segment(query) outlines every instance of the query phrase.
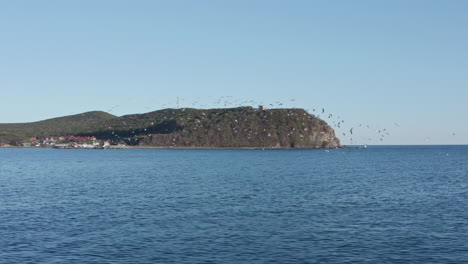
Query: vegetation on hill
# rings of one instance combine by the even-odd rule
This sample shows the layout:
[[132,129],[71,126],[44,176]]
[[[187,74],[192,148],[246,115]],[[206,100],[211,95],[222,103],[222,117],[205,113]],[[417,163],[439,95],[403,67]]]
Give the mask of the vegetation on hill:
[[102,112],[90,112],[77,115],[51,119],[33,123],[15,124],[0,124],[0,137],[8,135],[18,138],[71,135],[80,136],[95,136],[100,139],[110,140],[115,143],[124,142],[129,145],[169,147],[227,147],[238,148],[242,147],[263,148],[330,148],[341,147],[339,140],[335,135],[334,130],[322,120],[308,113],[302,109],[282,109],[258,110],[251,107],[238,107],[240,108],[216,109],[194,109],[190,108],[176,109],[166,109],[143,114],[135,114],[118,117]]
[[103,121],[116,118],[119,118],[103,111],[94,111],[73,115],[49,119],[41,121],[28,123],[18,123],[0,124],[0,135],[6,138],[6,134],[20,138],[50,136],[73,135],[75,134],[84,133],[92,131],[100,125]]

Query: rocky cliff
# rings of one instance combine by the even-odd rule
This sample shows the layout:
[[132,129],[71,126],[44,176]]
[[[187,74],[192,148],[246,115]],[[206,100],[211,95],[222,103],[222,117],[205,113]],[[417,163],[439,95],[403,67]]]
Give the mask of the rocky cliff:
[[201,147],[268,148],[332,148],[341,147],[339,139],[335,135],[334,130],[323,121],[309,114],[304,109],[275,109],[262,111],[244,107],[244,108],[225,109],[221,111],[217,110],[191,110],[191,117],[168,118],[161,127],[169,130],[156,133],[150,133],[141,137],[136,137],[139,144],[157,146],[197,147]]

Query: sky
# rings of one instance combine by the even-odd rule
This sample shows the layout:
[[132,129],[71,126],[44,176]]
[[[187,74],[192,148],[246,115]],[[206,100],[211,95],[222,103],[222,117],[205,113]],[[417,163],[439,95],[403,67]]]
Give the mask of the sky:
[[[468,144],[468,50],[468,1],[379,0],[333,1],[302,1],[252,0],[218,1],[211,0],[131,1],[108,0],[94,1],[48,1],[0,0],[0,123],[27,122],[97,110],[106,111],[116,115],[143,113],[170,107],[187,107],[204,108],[237,106],[246,101],[251,105],[264,104],[268,106],[304,108],[333,125],[344,120],[336,132],[344,144]],[[383,128],[387,134],[380,140]]]

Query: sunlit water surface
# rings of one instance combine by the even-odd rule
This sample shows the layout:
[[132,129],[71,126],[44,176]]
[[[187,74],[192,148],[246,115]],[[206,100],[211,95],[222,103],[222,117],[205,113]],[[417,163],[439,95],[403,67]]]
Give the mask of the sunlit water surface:
[[207,263],[468,263],[468,146],[414,146],[409,147],[371,147],[367,149],[319,150],[68,150],[42,149],[0,149],[0,263]]

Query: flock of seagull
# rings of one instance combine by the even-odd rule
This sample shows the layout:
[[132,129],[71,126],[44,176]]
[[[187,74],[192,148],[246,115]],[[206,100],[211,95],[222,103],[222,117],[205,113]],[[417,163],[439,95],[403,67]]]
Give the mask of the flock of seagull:
[[[348,124],[343,117],[329,112],[323,107],[305,109],[308,113],[322,119],[335,129],[336,134],[340,137],[343,136],[350,145],[360,145],[381,144],[391,135],[390,130],[400,128],[399,124],[395,122],[389,127],[382,127],[378,125],[363,124],[361,123],[353,125]],[[207,101],[198,98],[194,101],[190,101],[180,97],[176,97],[175,108],[179,108],[183,105],[182,109],[188,106],[192,108],[200,109],[213,108],[226,108],[248,106],[256,107],[260,105],[266,106],[268,108],[292,108],[290,107],[285,107],[292,104],[297,100],[293,99],[290,99],[286,102],[277,101],[270,103],[266,103],[262,101],[239,99],[237,99],[232,96],[220,96],[222,97],[212,99],[211,103],[201,103],[201,101]],[[174,103],[166,103],[168,102],[158,105],[160,109],[169,108],[174,108]],[[106,111],[112,113],[119,108],[121,104],[116,104]],[[148,106],[144,108],[154,110],[154,107]],[[428,143],[430,138],[426,137],[424,142]],[[455,136],[455,132],[451,135]]]

